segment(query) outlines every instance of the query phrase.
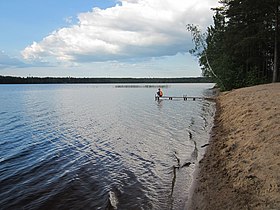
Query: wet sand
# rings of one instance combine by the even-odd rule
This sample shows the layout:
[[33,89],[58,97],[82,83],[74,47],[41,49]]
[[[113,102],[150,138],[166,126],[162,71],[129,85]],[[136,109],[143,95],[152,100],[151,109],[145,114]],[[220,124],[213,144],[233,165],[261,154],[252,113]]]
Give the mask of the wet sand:
[[280,83],[276,83],[239,89],[228,92],[222,93],[217,97],[217,110],[211,136],[210,144],[207,149],[205,156],[200,162],[198,173],[193,190],[193,195],[190,201],[188,209],[216,209],[280,209]]

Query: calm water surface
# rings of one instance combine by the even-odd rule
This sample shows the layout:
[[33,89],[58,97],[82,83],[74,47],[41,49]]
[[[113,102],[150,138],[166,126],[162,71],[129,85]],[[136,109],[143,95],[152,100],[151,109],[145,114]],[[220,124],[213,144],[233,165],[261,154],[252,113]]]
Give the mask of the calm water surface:
[[[214,102],[204,101],[167,100],[155,101],[154,96],[158,86],[141,85],[137,86],[76,84],[78,85],[0,85],[0,209],[184,209],[187,200],[192,179],[192,175],[196,165],[204,152],[202,146],[207,143],[213,120],[214,110]],[[202,96],[210,93],[209,89],[214,84],[169,84],[162,89],[166,95],[181,96],[186,94],[190,96]]]

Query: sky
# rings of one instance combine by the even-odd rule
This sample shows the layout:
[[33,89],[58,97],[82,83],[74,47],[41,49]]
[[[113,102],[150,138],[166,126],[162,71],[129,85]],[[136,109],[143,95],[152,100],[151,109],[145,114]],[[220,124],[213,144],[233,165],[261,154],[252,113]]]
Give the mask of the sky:
[[201,30],[205,30],[212,22],[213,12],[211,8],[218,6],[217,0],[39,0],[1,0],[0,5],[0,75],[25,77],[29,76],[82,77],[194,77],[201,76],[201,72],[197,58],[189,54],[189,50],[193,48],[193,45],[190,34],[186,29],[186,24],[200,25]]

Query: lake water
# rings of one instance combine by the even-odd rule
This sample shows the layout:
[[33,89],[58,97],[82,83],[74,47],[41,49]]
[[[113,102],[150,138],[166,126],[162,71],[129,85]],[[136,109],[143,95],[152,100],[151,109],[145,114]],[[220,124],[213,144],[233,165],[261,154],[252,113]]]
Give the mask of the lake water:
[[[189,195],[189,189],[192,182],[194,169],[204,152],[204,145],[208,142],[212,125],[215,108],[214,103],[206,100],[201,101],[167,100],[154,101],[154,95],[159,85],[154,84],[126,85],[60,84],[58,85],[0,85],[0,209],[133,209],[184,209]],[[163,86],[164,95],[179,96],[186,95],[193,96],[211,95],[210,89],[214,84],[168,84]]]

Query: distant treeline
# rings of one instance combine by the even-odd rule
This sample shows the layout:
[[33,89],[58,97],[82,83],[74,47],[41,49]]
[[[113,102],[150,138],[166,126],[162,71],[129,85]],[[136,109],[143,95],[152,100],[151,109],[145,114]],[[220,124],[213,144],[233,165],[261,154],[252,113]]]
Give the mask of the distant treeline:
[[0,76],[0,84],[54,84],[67,83],[71,84],[76,83],[91,83],[95,84],[108,83],[118,83],[116,84],[125,83],[210,83],[214,81],[210,78],[203,77],[185,78],[81,78],[65,77],[61,78],[53,77],[22,77],[4,76]]

